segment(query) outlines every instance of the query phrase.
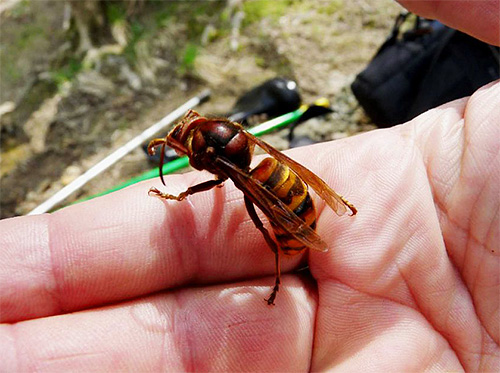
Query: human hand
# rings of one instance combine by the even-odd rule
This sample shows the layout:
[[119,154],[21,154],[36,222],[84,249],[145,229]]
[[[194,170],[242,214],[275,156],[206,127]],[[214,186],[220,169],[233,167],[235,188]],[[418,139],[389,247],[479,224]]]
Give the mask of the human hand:
[[[245,211],[242,195],[229,180],[224,187],[191,196],[184,202],[165,202],[147,195],[150,185],[159,185],[158,180],[142,183],[118,192],[45,215],[9,219],[0,221],[0,315],[2,322],[18,322],[0,326],[0,352],[4,371],[49,370],[228,370],[279,371],[328,369],[418,371],[432,369],[497,370],[499,362],[499,158],[500,82],[481,89],[469,99],[459,100],[428,112],[403,126],[291,151],[291,156],[313,170],[360,209],[355,217],[338,217],[318,199],[318,233],[331,246],[328,253],[311,252],[308,257],[283,259],[283,284],[273,308],[264,302],[273,284],[273,255]],[[167,177],[168,192],[177,192],[212,176],[198,172]],[[306,259],[312,276],[289,273],[300,266]]]
[[409,10],[423,17],[439,20],[450,27],[457,29],[483,41],[490,44],[500,46],[500,24],[499,20],[500,8],[500,0],[494,0],[454,1],[422,0],[396,0]]
[[[338,218],[319,202],[318,232],[332,247],[329,253],[311,253],[308,258],[293,258],[283,262],[284,273],[298,267],[300,259],[308,259],[312,277],[287,274],[274,308],[264,303],[273,282],[273,256],[246,214],[241,195],[228,181],[226,187],[190,197],[188,201],[163,203],[147,196],[149,182],[49,215],[9,219],[0,222],[0,320],[7,324],[0,325],[0,351],[3,371],[48,370],[321,370],[335,367],[353,370],[407,370],[440,369],[499,370],[499,251],[498,214],[500,83],[482,89],[471,98],[459,100],[424,114],[404,126],[289,152],[355,203],[360,212],[355,218]],[[497,16],[482,18],[464,10],[467,2],[417,2],[404,2],[425,16],[435,17],[491,43],[498,44]],[[177,192],[207,177],[193,173],[168,178],[169,192]],[[483,11],[499,2],[484,2]]]

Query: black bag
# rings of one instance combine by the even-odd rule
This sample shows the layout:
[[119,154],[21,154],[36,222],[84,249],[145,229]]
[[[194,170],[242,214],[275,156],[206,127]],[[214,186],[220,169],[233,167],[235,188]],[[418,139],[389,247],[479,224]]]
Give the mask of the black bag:
[[404,122],[431,108],[455,99],[470,95],[481,86],[499,78],[500,53],[499,48],[489,45],[463,33],[436,22],[416,17],[414,28],[399,37],[401,26],[409,14],[399,14],[390,36],[384,43],[366,69],[359,74],[351,85],[352,91],[361,105],[374,122],[380,126],[385,127]]

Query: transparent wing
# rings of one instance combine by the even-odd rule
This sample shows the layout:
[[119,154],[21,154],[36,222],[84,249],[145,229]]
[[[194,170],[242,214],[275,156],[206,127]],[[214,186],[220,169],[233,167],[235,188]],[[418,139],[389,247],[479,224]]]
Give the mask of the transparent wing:
[[246,136],[269,154],[289,167],[315,191],[331,208],[335,212],[340,216],[345,214],[349,209],[350,215],[354,215],[357,213],[357,209],[350,203],[332,189],[319,177],[311,171],[262,140],[245,131]]

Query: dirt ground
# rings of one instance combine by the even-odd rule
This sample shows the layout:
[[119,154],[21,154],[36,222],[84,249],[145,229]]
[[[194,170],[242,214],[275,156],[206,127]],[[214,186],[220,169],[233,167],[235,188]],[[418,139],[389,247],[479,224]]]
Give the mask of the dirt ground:
[[[356,74],[362,70],[389,33],[395,17],[403,9],[392,0],[257,1],[185,2],[144,2],[125,22],[113,22],[112,36],[96,47],[97,55],[71,55],[75,45],[69,40],[65,20],[67,9],[64,1],[17,1],[0,14],[0,107],[1,123],[0,213],[2,218],[25,214],[114,150],[138,134],[204,88],[212,89],[212,100],[196,109],[202,113],[218,114],[228,112],[238,96],[269,78],[283,76],[297,81],[304,104],[322,97],[329,99],[335,113],[306,122],[297,129],[297,135],[305,134],[317,141],[325,141],[353,135],[375,128],[357,105],[349,87]],[[152,168],[142,149],[137,149],[67,199],[67,203],[104,191]],[[288,148],[285,129],[264,138],[281,149]]]

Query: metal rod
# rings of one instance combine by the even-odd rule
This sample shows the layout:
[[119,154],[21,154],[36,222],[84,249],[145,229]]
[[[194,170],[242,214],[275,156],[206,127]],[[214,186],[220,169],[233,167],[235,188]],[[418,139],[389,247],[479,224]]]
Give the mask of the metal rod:
[[84,173],[64,187],[44,202],[28,213],[30,215],[41,214],[48,211],[57,204],[79,189],[89,181],[104,171],[162,129],[181,117],[187,111],[198,105],[210,97],[210,90],[205,90],[199,95],[192,98],[167,115],[159,121],[125,144],[89,169]]

